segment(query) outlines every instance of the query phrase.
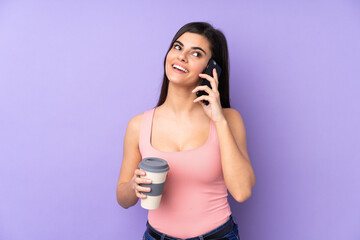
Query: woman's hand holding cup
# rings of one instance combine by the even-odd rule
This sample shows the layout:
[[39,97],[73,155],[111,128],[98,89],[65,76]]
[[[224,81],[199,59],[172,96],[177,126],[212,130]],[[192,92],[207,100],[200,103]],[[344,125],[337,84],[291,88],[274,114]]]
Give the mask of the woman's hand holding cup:
[[[161,199],[165,184],[166,177],[169,170],[169,166],[166,160],[160,158],[152,157],[142,158],[142,160],[138,165],[141,172],[136,172],[140,174],[140,178],[145,178],[145,174],[148,179],[151,179],[151,184],[145,180],[145,184],[142,180],[141,182],[137,179],[139,186],[145,188],[137,188],[137,192],[138,191],[142,192],[140,196],[141,200],[141,206],[145,209],[151,210],[156,209],[159,207]],[[149,191],[142,191],[142,189],[148,190],[149,186],[152,189]],[[141,196],[143,195],[148,195],[145,197]]]
[[152,188],[148,187],[143,187],[139,185],[142,184],[151,184],[151,179],[142,178],[141,176],[145,176],[146,175],[145,171],[144,171],[140,169],[136,169],[134,173],[133,182],[133,188],[135,191],[136,196],[141,199],[146,199],[147,197],[146,195],[141,192],[150,192]]

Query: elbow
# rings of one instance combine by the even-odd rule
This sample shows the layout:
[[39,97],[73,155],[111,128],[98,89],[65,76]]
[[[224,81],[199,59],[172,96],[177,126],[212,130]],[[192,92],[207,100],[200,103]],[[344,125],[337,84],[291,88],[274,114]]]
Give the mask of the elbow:
[[120,206],[125,209],[128,209],[130,207],[126,205],[121,202],[119,198],[117,198],[117,201]]
[[135,204],[131,204],[131,202],[130,202],[126,199],[124,199],[118,192],[116,198],[117,198],[117,202],[122,208],[127,209],[134,205]]
[[127,209],[127,207],[123,205],[123,204],[118,194],[117,193],[116,199],[118,204],[123,208]]
[[128,209],[130,206],[121,205],[119,202],[119,204],[120,206],[125,209]]
[[116,196],[117,203],[122,207],[122,208],[127,209],[130,207],[132,207],[128,205],[130,204],[125,203],[127,202],[123,200],[125,199],[122,199],[121,195],[117,189]]
[[253,174],[251,179],[249,183],[243,185],[238,188],[239,190],[233,196],[236,201],[240,203],[244,202],[251,197],[252,193],[252,190],[255,184],[256,180],[255,175]]
[[121,193],[117,192],[116,196],[117,200],[117,202],[122,208],[127,209],[133,206],[137,203],[138,199],[137,198],[133,201],[132,199],[125,198]]
[[244,202],[248,199],[249,199],[252,193],[251,190],[249,190],[245,192],[241,192],[236,195],[233,196],[236,201],[240,203]]
[[122,201],[118,198],[117,201],[120,206],[125,209],[127,209],[133,205],[129,205],[129,204]]

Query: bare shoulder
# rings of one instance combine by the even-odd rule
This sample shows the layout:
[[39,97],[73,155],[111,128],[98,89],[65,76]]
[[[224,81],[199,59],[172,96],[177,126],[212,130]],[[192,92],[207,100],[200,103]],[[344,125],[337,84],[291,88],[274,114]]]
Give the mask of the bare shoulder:
[[143,117],[144,113],[142,113],[137,115],[133,117],[132,117],[128,123],[127,130],[132,132],[132,133],[136,132],[140,132],[141,124]]
[[124,143],[125,143],[127,148],[131,148],[138,147],[139,143],[140,132],[141,130],[141,125],[143,117],[144,114],[142,113],[135,116],[130,119],[127,126],[125,135],[125,139]]
[[246,142],[246,132],[243,120],[240,114],[237,110],[230,108],[224,108],[223,111],[225,118],[238,144],[245,144]]
[[243,120],[240,114],[236,109],[230,108],[223,108],[223,111],[225,118],[228,122],[231,127],[242,126],[244,125]]

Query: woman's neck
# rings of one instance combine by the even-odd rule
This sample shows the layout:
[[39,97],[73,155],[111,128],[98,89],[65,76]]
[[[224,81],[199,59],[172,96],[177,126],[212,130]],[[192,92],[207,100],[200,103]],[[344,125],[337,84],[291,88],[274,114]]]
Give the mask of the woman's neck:
[[195,88],[195,86],[191,87],[181,87],[177,86],[175,87],[170,83],[169,82],[168,93],[165,102],[161,105],[164,110],[166,109],[168,112],[172,112],[175,116],[180,116],[178,117],[192,115],[200,110],[203,111],[201,105],[197,103],[192,102],[197,98],[196,93],[192,93],[191,91]]

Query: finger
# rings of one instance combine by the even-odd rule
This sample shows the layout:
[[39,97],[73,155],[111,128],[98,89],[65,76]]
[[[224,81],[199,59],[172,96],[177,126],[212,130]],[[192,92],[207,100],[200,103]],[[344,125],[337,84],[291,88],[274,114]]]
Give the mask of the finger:
[[212,100],[213,98],[207,95],[203,95],[199,97],[194,100],[193,102],[198,102],[202,100],[207,100],[208,102],[212,102]]
[[218,77],[217,74],[216,70],[217,69],[213,68],[213,81],[210,81],[211,86],[214,92],[217,92],[218,87],[218,83],[217,78]]
[[134,173],[135,173],[136,176],[145,176],[146,174],[146,172],[140,169],[136,169]]
[[140,192],[149,192],[152,190],[150,189],[152,188],[148,187],[137,185],[136,190]]
[[211,93],[212,95],[214,91],[209,87],[206,85],[201,85],[203,86],[198,86],[194,89],[192,90],[193,94],[194,92],[198,92],[198,91],[202,90],[206,92],[210,95]]
[[217,84],[214,78],[206,74],[199,74],[200,77],[203,78],[207,79],[210,83],[211,87],[212,88],[214,92],[215,92],[219,91],[217,89]]
[[216,69],[217,68],[213,68],[213,74],[217,87],[219,82],[218,79],[218,75]]
[[137,197],[143,199],[145,199],[147,196],[144,194],[143,194],[140,192],[136,190],[135,189],[136,195]]
[[204,78],[210,81],[213,80],[213,77],[209,76],[211,75],[201,73],[198,75],[202,78]]
[[208,106],[204,103],[202,102],[204,101],[200,101],[198,103],[203,107],[205,107]]
[[144,178],[138,177],[136,179],[135,177],[135,182],[138,184],[151,184],[152,181],[153,180]]

